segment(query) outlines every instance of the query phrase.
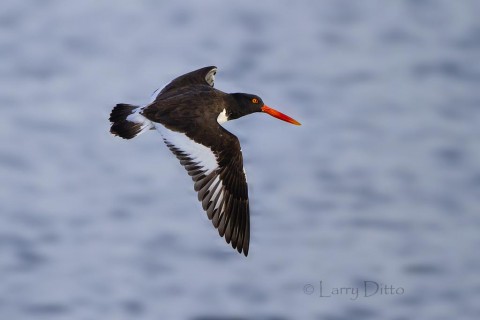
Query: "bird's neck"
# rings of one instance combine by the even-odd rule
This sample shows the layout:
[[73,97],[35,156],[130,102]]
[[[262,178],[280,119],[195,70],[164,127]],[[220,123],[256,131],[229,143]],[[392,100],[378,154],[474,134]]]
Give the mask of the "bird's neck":
[[250,113],[249,111],[248,113],[248,107],[245,103],[245,101],[244,94],[240,93],[234,93],[229,95],[232,97],[230,104],[229,102],[228,108],[226,111],[228,116],[228,120],[230,120],[237,119]]

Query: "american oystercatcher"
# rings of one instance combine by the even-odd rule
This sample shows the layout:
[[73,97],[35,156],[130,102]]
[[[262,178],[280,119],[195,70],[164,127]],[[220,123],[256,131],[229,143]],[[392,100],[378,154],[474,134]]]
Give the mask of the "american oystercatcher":
[[242,93],[233,93],[229,94],[213,88],[217,67],[211,66],[196,70],[178,77],[172,81],[159,92],[155,90],[151,102],[144,106],[136,106],[128,104],[118,104],[113,108],[109,119],[112,123],[110,132],[125,139],[131,139],[146,131],[154,129],[160,132],[166,145],[179,160],[192,178],[198,198],[212,223],[219,233],[233,248],[247,256],[249,248],[250,232],[249,204],[247,184],[240,144],[238,138],[223,128],[220,124],[256,112],[263,112],[277,118],[296,125],[301,125],[297,121],[264,104],[261,98],[255,95]]

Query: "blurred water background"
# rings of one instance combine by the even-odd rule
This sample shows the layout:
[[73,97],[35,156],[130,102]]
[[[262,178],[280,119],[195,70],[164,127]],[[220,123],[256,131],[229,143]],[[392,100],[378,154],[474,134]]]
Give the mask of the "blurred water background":
[[[2,1],[0,16],[0,319],[204,319],[232,316],[260,319],[480,319],[480,144],[480,1],[382,1],[378,0],[284,1]],[[108,114],[117,102],[144,103],[156,88],[181,74],[208,65],[219,66],[215,87],[228,92],[248,92],[260,95],[266,103],[301,121],[303,126],[295,127],[258,113],[225,125],[242,143],[250,190],[252,229],[250,257],[238,255],[217,234],[202,211],[187,174],[153,131],[129,142],[109,135]],[[357,300],[347,293],[331,295],[333,288],[363,288],[364,280],[403,289],[392,294],[360,295]]]

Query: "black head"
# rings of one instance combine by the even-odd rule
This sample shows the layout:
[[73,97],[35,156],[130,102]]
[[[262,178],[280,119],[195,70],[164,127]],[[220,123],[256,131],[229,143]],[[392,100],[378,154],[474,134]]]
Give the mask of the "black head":
[[230,95],[234,98],[236,103],[229,106],[230,112],[229,119],[237,119],[243,116],[256,112],[261,112],[264,104],[261,98],[255,95],[242,93],[234,93]]
[[258,96],[250,94],[240,93],[234,93],[230,95],[233,97],[234,101],[229,107],[229,113],[228,118],[229,120],[236,119],[249,114],[256,112],[264,112],[269,114],[272,116],[282,120],[296,125],[300,125],[299,122],[280,112],[276,110],[265,105],[262,99]]

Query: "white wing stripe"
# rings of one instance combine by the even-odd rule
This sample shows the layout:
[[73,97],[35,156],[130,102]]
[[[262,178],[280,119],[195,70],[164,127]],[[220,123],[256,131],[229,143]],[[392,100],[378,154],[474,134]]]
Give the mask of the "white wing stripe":
[[[216,189],[213,192],[213,194],[211,199],[215,199],[220,191],[221,191],[222,187],[222,185],[221,184],[217,186],[216,184],[212,184],[212,186]],[[216,180],[219,180],[219,176],[218,177],[217,175]]]
[[158,123],[154,123],[156,129],[160,132],[164,139],[174,146],[182,151],[186,154],[191,158],[198,162],[198,165],[206,170],[205,175],[207,175],[217,169],[218,163],[215,155],[210,148],[207,147],[194,141],[184,134],[177,132],[171,130]]
[[160,89],[164,87],[159,87],[161,88],[156,89],[152,94],[150,98],[149,103],[146,105],[148,105],[154,102],[156,99],[158,95],[158,93],[162,90]]
[[220,204],[224,201],[222,201],[224,197],[224,193],[222,188],[218,188],[218,189],[222,189],[222,190],[219,197],[218,198],[218,199],[215,204],[214,210],[218,209],[220,206]]
[[217,70],[217,68],[214,68],[208,72],[205,78],[205,80],[209,85],[213,87],[214,85],[215,77]]

